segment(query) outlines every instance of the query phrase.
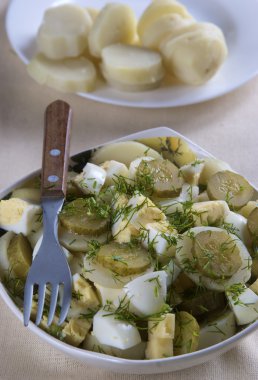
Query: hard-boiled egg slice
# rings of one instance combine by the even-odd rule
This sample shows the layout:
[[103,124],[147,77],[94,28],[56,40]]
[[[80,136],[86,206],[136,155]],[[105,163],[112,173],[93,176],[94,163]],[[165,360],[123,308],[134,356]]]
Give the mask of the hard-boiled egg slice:
[[95,288],[97,289],[97,293],[101,302],[102,307],[103,306],[110,302],[113,303],[118,301],[122,291],[121,289],[109,288],[96,283],[94,283]]
[[136,159],[131,162],[129,168],[129,178],[134,179],[135,179],[136,173],[139,166],[142,161],[151,161],[155,159],[152,157],[147,156],[143,156]]
[[128,283],[124,286],[123,290],[127,298],[130,302],[129,309],[137,315],[142,316],[146,316],[161,312],[163,307],[164,307],[167,293],[167,280],[168,274],[164,271],[155,271],[157,272],[148,273],[137,278]]
[[226,296],[229,302],[229,306],[230,306],[235,316],[238,325],[244,325],[253,322],[258,319],[258,295],[249,288],[247,288],[244,284],[236,283],[229,287],[226,291]]
[[119,162],[114,160],[109,160],[111,161],[106,161],[102,164],[99,166],[102,168],[106,171],[105,185],[108,186],[114,185],[117,179],[117,177],[121,176],[128,179],[129,173],[128,169],[125,164]]
[[172,258],[170,257],[175,257],[175,253],[177,241],[177,234],[176,230],[169,227],[168,223],[164,222],[153,222],[151,223],[147,223],[143,229],[141,233],[142,238],[141,239],[142,245],[147,249],[153,250],[156,252],[158,261],[165,264]]
[[229,211],[227,215],[224,219],[224,223],[226,223],[228,227],[232,229],[232,233],[236,234],[243,242],[246,246],[250,247],[252,244],[252,239],[249,231],[247,227],[247,219],[243,216],[234,212],[230,211]]
[[225,201],[209,201],[205,202],[194,203],[191,210],[193,215],[194,220],[194,224],[196,227],[201,226],[218,226],[222,224],[228,216],[230,212],[228,205]]
[[0,200],[0,228],[17,233],[21,233],[26,236],[34,229],[38,228],[41,222],[42,211],[40,206],[33,204],[31,204],[21,199],[17,198],[10,198],[9,200]]
[[110,312],[101,309],[94,315],[93,322],[93,335],[103,344],[122,349],[127,349],[136,345],[141,342],[141,338],[138,329],[130,323],[116,319],[114,315]]
[[121,349],[107,345],[101,343],[93,333],[91,333],[86,336],[85,342],[84,340],[83,344],[83,348],[88,350],[106,354],[109,355],[127,359],[145,359],[145,356],[146,342],[143,342],[143,341],[138,344],[127,349]]
[[197,160],[191,163],[180,167],[180,172],[182,175],[185,181],[191,185],[198,185],[200,175],[204,167],[204,162],[201,160]]
[[105,182],[106,176],[107,174],[105,170],[99,166],[91,163],[87,163],[83,170],[81,174],[74,178],[74,181],[79,188],[86,194],[91,194],[98,195]]

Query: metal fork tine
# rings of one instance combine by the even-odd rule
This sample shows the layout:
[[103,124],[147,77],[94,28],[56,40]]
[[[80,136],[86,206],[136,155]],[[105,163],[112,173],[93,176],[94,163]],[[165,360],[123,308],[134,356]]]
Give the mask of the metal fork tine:
[[48,318],[48,322],[47,324],[49,327],[53,320],[56,308],[57,300],[59,290],[59,286],[58,284],[56,285],[51,285],[51,295],[50,306]]
[[66,317],[70,307],[72,295],[72,285],[70,284],[64,284],[64,290],[63,294],[62,305],[59,320],[58,325],[61,325],[64,321]]
[[42,318],[43,311],[45,300],[45,295],[46,285],[44,284],[40,284],[38,290],[38,305],[36,321],[36,325],[39,325]]
[[26,282],[26,283],[24,291],[24,312],[23,310],[24,318],[24,325],[27,326],[28,326],[30,318],[32,302],[33,292],[33,288],[34,288],[33,284],[32,284],[27,281]]

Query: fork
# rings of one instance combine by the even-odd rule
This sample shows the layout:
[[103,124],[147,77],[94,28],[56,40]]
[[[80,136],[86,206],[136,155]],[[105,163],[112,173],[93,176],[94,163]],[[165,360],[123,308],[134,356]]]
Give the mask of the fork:
[[63,251],[58,241],[58,214],[62,207],[66,192],[66,181],[68,165],[70,136],[71,114],[71,109],[69,105],[63,101],[57,100],[48,106],[45,113],[45,124],[42,169],[41,196],[41,203],[43,211],[43,238],[38,252],[33,262],[27,277],[24,292],[24,325],[28,326],[30,318],[34,286],[38,284],[38,303],[36,319],[36,326],[41,322],[45,301],[46,285],[51,286],[50,304],[47,323],[49,327],[52,322],[55,314],[60,285],[63,286],[61,306],[61,310],[58,325],[62,324],[66,317],[70,306],[72,294],[72,279],[70,269]]

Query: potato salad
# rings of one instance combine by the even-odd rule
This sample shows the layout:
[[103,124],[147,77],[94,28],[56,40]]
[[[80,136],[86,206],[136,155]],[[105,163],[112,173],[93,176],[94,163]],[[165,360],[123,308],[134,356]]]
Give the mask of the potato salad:
[[[165,358],[194,352],[224,341],[258,319],[258,211],[257,192],[245,178],[237,173],[226,163],[218,159],[198,157],[186,142],[178,137],[162,137],[112,143],[72,157],[68,179],[67,197],[59,216],[59,240],[72,272],[73,284],[72,300],[66,320],[62,325],[58,324],[63,295],[60,289],[54,322],[48,327],[47,322],[51,289],[47,289],[41,328],[56,338],[68,344],[79,348],[128,359],[148,360]],[[42,238],[42,211],[40,205],[40,177],[36,176],[22,184],[0,202],[0,278],[10,296],[22,311],[24,286],[29,268],[38,251]],[[35,288],[31,314],[31,321],[36,319],[38,296]]]
[[96,87],[99,79],[122,91],[147,91],[158,88],[162,84],[175,82],[195,86],[204,84],[214,76],[225,61],[228,51],[226,41],[222,30],[214,24],[196,20],[188,11],[184,5],[174,0],[160,0],[150,2],[137,21],[134,11],[129,4],[117,2],[108,3],[100,9],[85,8],[74,3],[55,4],[46,10],[36,36],[37,52],[26,68],[30,76],[40,84],[45,84],[58,90],[66,92],[86,92],[93,91]]

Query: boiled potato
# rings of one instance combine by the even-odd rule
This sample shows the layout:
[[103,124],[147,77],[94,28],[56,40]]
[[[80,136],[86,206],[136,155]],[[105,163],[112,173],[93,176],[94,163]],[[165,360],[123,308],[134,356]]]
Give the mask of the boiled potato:
[[107,47],[102,50],[102,74],[109,83],[114,86],[125,90],[138,91],[146,90],[157,87],[160,83],[164,76],[164,71],[160,54],[141,47],[133,46],[122,44],[115,44]]
[[173,0],[161,0],[153,2],[146,8],[139,21],[137,30],[140,37],[141,38],[148,27],[163,16],[167,14],[177,14],[184,18],[192,19],[192,17],[187,10],[183,5]]
[[93,154],[91,158],[91,162],[95,164],[100,164],[110,160],[115,160],[125,164],[128,167],[132,161],[139,157],[146,156],[146,157],[161,158],[160,154],[156,151],[141,143],[134,141],[126,141],[124,142],[119,142],[107,145],[100,148],[96,150]]
[[164,61],[165,66],[168,72],[185,84],[194,85],[201,85],[208,81],[218,70],[223,63],[227,55],[227,48],[224,36],[221,30],[213,24],[209,23],[196,23],[191,26],[191,30],[175,38],[168,37],[161,45],[160,48]]
[[126,43],[130,44],[135,40],[136,28],[136,19],[134,13],[130,7],[124,4],[114,3],[110,3],[105,6],[99,13],[96,18],[92,28],[89,34],[89,48],[92,55],[96,57],[100,57],[102,49],[107,46],[118,43]]
[[204,167],[200,175],[199,184],[203,185],[207,185],[208,181],[212,176],[218,172],[225,170],[232,170],[229,164],[224,161],[215,158],[209,157],[202,159],[203,163],[204,163]]
[[71,58],[55,61],[50,60],[41,54],[37,54],[30,62],[27,67],[27,71],[32,78],[40,84],[44,84],[57,90],[64,92],[86,92],[94,90],[96,79],[96,70],[92,62],[85,57]]
[[75,4],[63,4],[58,6],[53,6],[46,10],[43,21],[38,32],[37,43],[39,52],[43,53],[47,58],[57,60],[63,59],[69,57],[74,57],[78,56],[83,52],[87,45],[87,37],[92,24],[92,19],[86,10]]
[[163,40],[169,36],[173,38],[185,32],[189,26],[193,24],[194,20],[190,18],[183,18],[180,14],[174,13],[169,13],[163,15],[145,28],[141,35],[141,42],[143,46],[153,49],[158,49]]

